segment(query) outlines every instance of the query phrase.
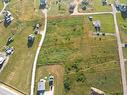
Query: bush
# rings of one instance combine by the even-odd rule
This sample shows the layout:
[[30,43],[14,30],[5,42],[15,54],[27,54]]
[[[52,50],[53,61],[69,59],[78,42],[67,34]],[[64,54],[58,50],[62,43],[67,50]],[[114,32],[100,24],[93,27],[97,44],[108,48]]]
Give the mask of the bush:
[[77,74],[77,76],[76,81],[79,82],[84,82],[86,79],[85,75],[82,73],[81,73]]
[[71,82],[69,77],[67,77],[64,81],[64,87],[65,91],[69,91],[71,88]]

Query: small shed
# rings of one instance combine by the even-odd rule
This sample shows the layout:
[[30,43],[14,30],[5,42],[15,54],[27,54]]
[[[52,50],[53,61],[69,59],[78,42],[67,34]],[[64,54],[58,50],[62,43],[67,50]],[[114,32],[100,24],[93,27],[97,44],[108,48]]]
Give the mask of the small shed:
[[96,88],[92,87],[91,86],[91,91],[90,95],[104,95],[106,94],[102,91]]
[[93,24],[96,30],[96,32],[100,32],[101,24],[99,20],[95,21],[93,21]]
[[38,95],[43,95],[45,91],[45,86],[46,80],[42,79],[38,82],[38,87],[37,92],[38,90]]

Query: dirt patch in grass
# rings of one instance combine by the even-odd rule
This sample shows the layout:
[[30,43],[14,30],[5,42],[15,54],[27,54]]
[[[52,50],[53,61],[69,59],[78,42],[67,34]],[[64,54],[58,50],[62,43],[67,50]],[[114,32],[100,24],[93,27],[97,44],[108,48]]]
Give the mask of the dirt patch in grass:
[[[39,66],[37,67],[36,78],[36,86],[35,84],[36,90],[37,88],[37,83],[38,83],[40,79],[44,78],[46,75],[47,77],[50,72],[55,78],[54,80],[55,84],[55,95],[63,95],[63,81],[64,73],[64,69],[62,65],[50,65],[48,66]],[[47,87],[47,90],[49,90],[49,87]],[[36,91],[35,89],[35,93],[37,93],[37,90]]]

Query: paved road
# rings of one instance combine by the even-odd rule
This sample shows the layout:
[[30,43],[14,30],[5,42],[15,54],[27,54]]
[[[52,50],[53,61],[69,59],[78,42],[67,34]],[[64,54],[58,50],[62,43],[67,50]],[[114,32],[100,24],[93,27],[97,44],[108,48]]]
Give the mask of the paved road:
[[0,17],[6,8],[8,4],[4,2],[4,6],[0,13]]
[[24,94],[20,94],[20,93],[16,91],[11,89],[10,91],[10,88],[7,87],[3,85],[0,85],[0,95],[22,95]]
[[113,12],[115,27],[116,31],[116,35],[117,39],[118,48],[120,63],[121,71],[121,75],[123,87],[123,91],[124,95],[127,95],[127,87],[126,78],[125,65],[123,54],[122,43],[121,42],[120,35],[117,22],[116,14],[116,10],[113,4],[112,7]]
[[34,95],[34,91],[35,77],[36,67],[39,54],[41,48],[45,38],[47,25],[47,9],[43,10],[42,9],[42,13],[46,14],[45,15],[45,24],[43,32],[42,30],[40,34],[42,35],[41,40],[38,47],[35,57],[32,71],[32,75],[31,84],[31,88],[30,95]]
[[112,14],[112,12],[99,12],[87,13],[83,13],[75,12],[72,14],[70,15],[94,15],[107,14]]

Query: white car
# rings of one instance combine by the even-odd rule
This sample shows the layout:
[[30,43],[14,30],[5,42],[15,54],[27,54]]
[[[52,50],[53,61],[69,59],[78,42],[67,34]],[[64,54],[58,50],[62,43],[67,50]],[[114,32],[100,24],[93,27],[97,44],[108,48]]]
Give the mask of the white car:
[[6,59],[6,57],[2,56],[0,56],[0,65],[2,65]]

